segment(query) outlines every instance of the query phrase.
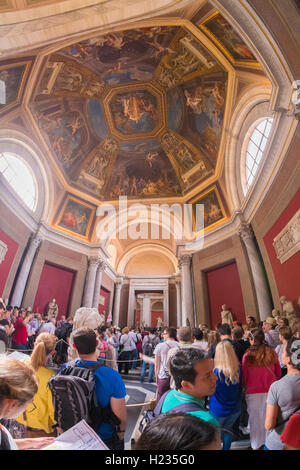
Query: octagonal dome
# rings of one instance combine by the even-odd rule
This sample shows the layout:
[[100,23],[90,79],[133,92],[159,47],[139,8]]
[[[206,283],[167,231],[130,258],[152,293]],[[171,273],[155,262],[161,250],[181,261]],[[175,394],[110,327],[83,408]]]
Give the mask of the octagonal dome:
[[113,200],[124,194],[130,198],[173,197],[182,196],[214,174],[218,159],[225,112],[228,72],[196,36],[183,26],[155,26],[121,31],[99,36],[66,46],[47,56],[38,82],[30,101],[30,108],[37,123],[41,135],[55,159],[69,184],[102,200]]

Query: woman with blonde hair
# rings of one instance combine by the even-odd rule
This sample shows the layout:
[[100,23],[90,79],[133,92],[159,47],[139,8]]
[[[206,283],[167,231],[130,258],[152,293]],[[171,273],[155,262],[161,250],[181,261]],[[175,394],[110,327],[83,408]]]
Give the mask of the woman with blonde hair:
[[217,344],[214,360],[214,372],[217,376],[216,391],[210,398],[209,412],[218,420],[221,427],[221,432],[223,443],[223,450],[230,450],[232,439],[232,428],[241,413],[242,397],[241,368],[237,357],[230,340],[223,340]]
[[281,378],[281,369],[276,352],[266,343],[264,333],[261,329],[251,330],[249,335],[250,347],[243,357],[242,364],[243,383],[245,390],[245,396],[249,418],[250,435],[251,449],[256,450],[265,445],[266,431],[264,427],[266,410],[267,395],[271,384]]
[[54,419],[54,411],[51,392],[48,386],[48,380],[56,373],[46,366],[49,358],[54,354],[57,340],[56,336],[45,332],[38,335],[35,342],[33,351],[30,358],[30,364],[35,371],[38,381],[38,390],[34,397],[33,401],[17,419],[18,422],[26,426],[26,437],[33,437],[56,436],[57,434],[54,428],[56,423]]
[[[31,403],[38,389],[38,385],[36,375],[34,369],[29,365],[10,358],[5,355],[0,355],[0,419],[10,420],[15,418],[25,411],[25,410]],[[9,432],[4,426],[0,424],[0,450],[38,449],[47,445],[53,442],[53,438],[29,439],[13,439]]]

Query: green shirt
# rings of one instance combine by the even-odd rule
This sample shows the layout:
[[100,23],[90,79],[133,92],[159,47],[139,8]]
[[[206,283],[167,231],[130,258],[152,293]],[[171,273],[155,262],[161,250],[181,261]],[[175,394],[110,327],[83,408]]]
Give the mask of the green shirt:
[[[190,395],[181,392],[174,389],[169,392],[164,401],[162,408],[161,413],[164,413],[169,411],[176,406],[184,403],[188,403],[192,402],[197,404],[204,408],[204,399],[196,398]],[[219,426],[219,423],[216,418],[212,416],[209,412],[204,410],[187,412],[187,413],[199,418],[215,426]]]

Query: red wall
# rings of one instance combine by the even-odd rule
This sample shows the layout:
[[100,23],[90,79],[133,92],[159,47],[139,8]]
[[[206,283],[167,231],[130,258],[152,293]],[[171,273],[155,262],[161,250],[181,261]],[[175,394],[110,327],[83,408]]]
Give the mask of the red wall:
[[300,294],[299,284],[300,272],[300,250],[282,264],[280,262],[277,258],[273,243],[274,239],[287,224],[300,207],[300,188],[286,208],[281,214],[275,223],[265,236],[263,239],[269,258],[278,290],[279,296],[286,296],[288,300],[292,300],[296,309],[298,307],[297,300]]
[[103,305],[99,303],[98,308],[99,314],[103,314],[101,313],[105,312],[107,318],[108,313],[109,299],[110,292],[105,289],[102,286],[100,290],[100,295],[104,297],[105,299],[104,305]]
[[0,229],[0,240],[4,242],[8,247],[8,249],[6,253],[5,258],[0,265],[0,297],[2,297],[2,295],[6,282],[8,276],[14,259],[19,246],[19,244],[17,243],[12,239],[4,232]]
[[[151,327],[156,327],[157,325],[157,321],[160,316],[162,320],[163,318],[163,312],[153,311],[151,313]],[[139,325],[140,325],[140,310],[136,310],[136,324]]]
[[222,305],[225,304],[232,313],[234,320],[242,322],[243,324],[246,322],[243,298],[239,276],[236,262],[234,262],[225,266],[206,272],[206,276],[210,309],[211,327],[213,330],[216,323],[221,323],[221,315]]
[[59,308],[58,317],[59,319],[61,315],[68,315],[73,312],[69,312],[69,303],[75,272],[68,270],[64,268],[45,263],[41,275],[33,307],[33,311],[36,311],[37,306],[40,313],[46,313],[48,304],[54,297]]

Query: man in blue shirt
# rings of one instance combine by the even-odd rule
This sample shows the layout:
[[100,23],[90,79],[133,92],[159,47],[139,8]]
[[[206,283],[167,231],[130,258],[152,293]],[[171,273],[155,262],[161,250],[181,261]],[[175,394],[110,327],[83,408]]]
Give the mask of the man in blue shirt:
[[[110,405],[113,412],[120,420],[119,432],[116,435],[112,426],[107,423],[102,423],[97,432],[98,435],[109,448],[115,450],[124,450],[124,436],[127,424],[127,415],[125,403],[126,390],[123,380],[118,372],[111,368],[103,366],[94,371],[95,381],[95,386],[98,403],[102,408],[106,407]],[[75,361],[77,367],[83,367],[94,363],[98,364],[97,359],[98,355],[97,348],[98,341],[94,330],[84,327],[76,329],[73,335],[73,339],[74,347],[77,351],[78,357]],[[61,368],[67,367],[70,364],[66,363]]]

